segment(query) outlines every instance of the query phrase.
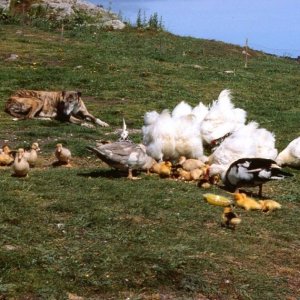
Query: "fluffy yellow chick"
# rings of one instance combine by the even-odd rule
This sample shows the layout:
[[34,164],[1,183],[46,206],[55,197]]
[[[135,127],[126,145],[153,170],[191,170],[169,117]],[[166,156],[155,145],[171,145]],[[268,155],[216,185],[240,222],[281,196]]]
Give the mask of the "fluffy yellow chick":
[[26,177],[28,174],[30,168],[29,164],[25,158],[24,157],[24,150],[23,148],[19,148],[16,155],[12,168],[13,170],[13,175],[17,177]]
[[38,143],[37,144],[36,142],[32,144],[31,149],[30,151],[25,151],[24,156],[24,157],[28,162],[30,166],[30,167],[34,167],[36,163],[38,156],[37,152],[41,150],[40,149]]
[[248,197],[247,196],[245,193],[234,193],[234,198],[236,202],[237,206],[241,207],[248,211],[251,210],[261,210],[261,204],[257,202],[257,201],[252,198]]
[[177,169],[178,179],[186,181],[192,181],[193,179],[191,175],[191,172],[185,170],[181,168],[179,168]]
[[63,147],[61,143],[60,143],[56,145],[55,155],[58,160],[58,163],[66,166],[69,167],[71,166],[70,162],[71,156],[71,151],[68,149],[64,147]]
[[268,213],[278,209],[281,209],[281,204],[273,200],[259,200],[258,202],[260,203],[262,211]]
[[193,181],[194,180],[198,180],[203,177],[201,176],[205,173],[204,172],[202,169],[196,168],[198,169],[194,169],[190,171],[190,173]]
[[205,164],[201,161],[197,159],[188,159],[184,156],[181,156],[179,159],[178,164],[186,171],[193,171],[191,170],[202,168]]
[[235,229],[236,225],[240,224],[241,223],[241,219],[238,216],[233,210],[233,208],[229,207],[225,207],[221,217],[222,219],[222,225],[228,228]]
[[7,166],[11,164],[12,162],[13,164],[14,159],[11,153],[11,151],[9,147],[10,146],[4,145],[2,148],[2,150],[0,154],[0,165],[3,166]]
[[155,162],[150,169],[150,172],[154,173],[159,174],[160,177],[170,177],[170,176],[172,172],[172,163],[169,161],[164,161],[160,162]]

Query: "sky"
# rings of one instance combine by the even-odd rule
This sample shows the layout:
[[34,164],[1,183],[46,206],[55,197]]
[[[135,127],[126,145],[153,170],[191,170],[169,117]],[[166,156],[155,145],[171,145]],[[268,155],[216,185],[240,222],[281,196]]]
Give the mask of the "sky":
[[110,9],[117,14],[121,13],[123,20],[128,20],[134,25],[139,10],[148,18],[156,12],[162,19],[164,28],[168,31],[177,35],[216,40],[238,45],[244,46],[247,38],[250,48],[281,56],[285,56],[296,57],[300,56],[300,0],[259,0],[255,1],[243,0],[187,0],[183,1],[175,0],[89,0],[89,2],[102,5],[105,9]]

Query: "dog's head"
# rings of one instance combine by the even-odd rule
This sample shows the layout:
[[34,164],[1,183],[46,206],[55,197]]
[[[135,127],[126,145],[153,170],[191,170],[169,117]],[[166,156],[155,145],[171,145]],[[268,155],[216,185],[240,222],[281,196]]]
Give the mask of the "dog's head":
[[68,116],[72,113],[77,113],[80,107],[81,93],[82,92],[72,91],[63,91],[62,94],[63,112],[64,115]]

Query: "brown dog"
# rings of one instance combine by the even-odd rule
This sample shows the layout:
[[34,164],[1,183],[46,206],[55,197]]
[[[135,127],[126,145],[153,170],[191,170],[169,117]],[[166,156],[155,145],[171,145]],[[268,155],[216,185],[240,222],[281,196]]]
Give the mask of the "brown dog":
[[101,126],[108,127],[108,124],[95,117],[90,113],[88,111],[81,97],[81,93],[73,91],[64,91],[56,92],[27,90],[19,90],[8,99],[5,108],[6,112],[19,119],[31,119],[35,118],[46,119],[57,119],[62,121],[66,121],[88,127],[93,127],[92,125],[85,122],[85,121],[89,121]]

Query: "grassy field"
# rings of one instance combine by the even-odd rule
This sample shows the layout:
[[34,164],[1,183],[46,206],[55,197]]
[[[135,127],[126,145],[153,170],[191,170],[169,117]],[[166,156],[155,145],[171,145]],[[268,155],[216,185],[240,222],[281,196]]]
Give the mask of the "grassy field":
[[[294,60],[252,51],[249,66],[245,70],[242,49],[236,46],[213,41],[179,37],[163,32],[127,30],[123,32],[101,31],[67,31],[63,39],[58,32],[47,32],[24,26],[1,25],[0,30],[0,128],[1,146],[6,139],[12,147],[27,147],[33,142],[38,141],[42,150],[37,167],[32,169],[28,178],[18,179],[11,176],[11,169],[2,167],[0,171],[0,227],[1,231],[0,250],[0,299],[76,299],[76,295],[88,299],[279,299],[298,300],[300,293],[300,221],[300,171],[290,170],[295,176],[288,181],[265,184],[265,194],[283,204],[282,210],[268,215],[238,210],[243,222],[234,232],[220,226],[221,208],[211,206],[204,202],[202,194],[208,192],[225,194],[217,185],[205,190],[191,184],[141,174],[140,181],[129,181],[103,164],[84,148],[88,145],[94,145],[96,140],[115,140],[124,116],[130,129],[142,129],[145,111],[172,108],[182,99],[195,106],[201,101],[209,105],[225,87],[231,89],[235,105],[248,111],[248,120],[255,120],[262,126],[275,133],[278,150],[282,149],[293,139],[299,136],[300,96],[300,65]],[[14,91],[21,88],[47,90],[80,90],[88,108],[92,113],[111,125],[107,128],[88,129],[75,125],[34,120],[14,122],[3,110],[7,97]],[[71,149],[73,156],[73,168],[52,168],[56,142],[61,142]],[[138,130],[130,136],[136,141],[142,140]],[[17,61],[6,60],[11,54],[20,55]],[[226,70],[235,70],[234,74],[226,74]]]

